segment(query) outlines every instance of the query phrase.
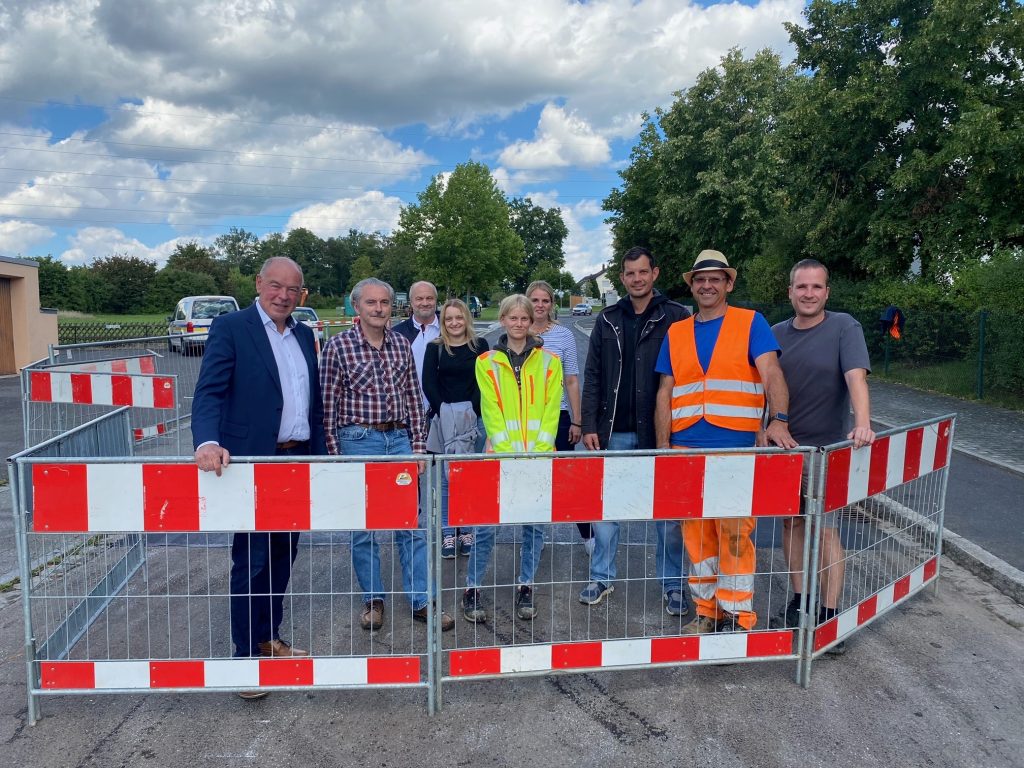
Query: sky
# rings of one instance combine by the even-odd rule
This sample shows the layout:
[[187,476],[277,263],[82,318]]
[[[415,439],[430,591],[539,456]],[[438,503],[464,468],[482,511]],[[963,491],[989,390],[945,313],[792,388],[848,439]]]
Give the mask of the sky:
[[799,22],[804,0],[697,1],[693,0],[364,0],[5,0],[0,6],[0,256],[54,256],[71,266],[118,253],[163,262],[180,242],[209,243],[235,226],[262,237],[304,226],[324,238],[359,231],[392,233],[402,206],[412,203],[434,176],[470,159],[487,164],[504,193],[560,209],[570,232],[565,245],[567,268],[576,276],[592,273],[613,256],[603,199],[620,183],[645,112],[671,105],[675,95],[735,46],[749,56],[766,46],[793,58],[783,22]]

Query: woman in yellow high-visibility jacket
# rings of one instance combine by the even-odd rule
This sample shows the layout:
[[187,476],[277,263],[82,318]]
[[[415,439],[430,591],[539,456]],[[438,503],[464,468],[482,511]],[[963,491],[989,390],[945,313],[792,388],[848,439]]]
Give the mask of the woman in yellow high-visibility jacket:
[[[505,331],[493,349],[477,357],[475,373],[481,394],[481,413],[490,452],[553,452],[558,425],[563,388],[562,364],[558,356],[543,349],[541,340],[529,332],[534,313],[531,302],[522,293],[505,297],[500,306],[499,319]],[[479,587],[488,567],[495,534],[495,526],[476,528],[475,542],[467,569],[467,588],[463,597],[464,618],[473,623],[487,621],[487,612],[482,603]],[[516,593],[516,614],[523,619],[533,619],[536,614],[532,585],[544,545],[544,526],[524,525]]]

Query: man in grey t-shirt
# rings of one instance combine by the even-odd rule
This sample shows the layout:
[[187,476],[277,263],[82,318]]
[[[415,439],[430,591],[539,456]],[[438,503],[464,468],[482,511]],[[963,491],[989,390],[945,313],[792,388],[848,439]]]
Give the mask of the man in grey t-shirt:
[[[772,331],[782,350],[780,361],[790,393],[788,420],[791,435],[802,445],[823,446],[850,439],[857,448],[873,443],[875,436],[871,428],[867,376],[870,371],[870,361],[861,325],[850,315],[825,311],[829,292],[828,268],[814,259],[805,259],[791,269],[788,293],[796,316],[772,327]],[[826,516],[821,539],[821,605],[818,624],[835,616],[845,568],[843,548],[836,528],[836,514]],[[789,518],[784,521],[783,550],[790,568],[794,595],[783,615],[772,621],[774,626],[796,626],[799,622],[799,609],[803,588],[803,573],[794,570],[803,560],[804,518]],[[841,653],[845,647],[842,643],[831,650]]]

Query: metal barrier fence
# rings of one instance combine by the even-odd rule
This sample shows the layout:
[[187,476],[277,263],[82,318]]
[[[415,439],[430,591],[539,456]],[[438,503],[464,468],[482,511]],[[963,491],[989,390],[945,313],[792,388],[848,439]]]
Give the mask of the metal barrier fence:
[[[787,603],[790,574],[778,548],[782,520],[801,513],[801,475],[814,452],[750,449],[725,451],[646,451],[581,453],[574,456],[525,454],[459,459],[449,463],[449,524],[489,532],[501,527],[505,545],[491,568],[470,556],[462,579],[438,566],[447,603],[458,605],[469,582],[478,585],[487,623],[460,623],[446,647],[436,694],[440,707],[442,684],[474,679],[672,665],[797,660],[796,629],[772,630],[762,618],[752,631],[735,625],[723,633],[696,635],[684,632],[693,615],[668,615],[664,595],[673,588],[687,590],[680,523],[692,524],[697,549],[712,552],[717,565],[735,535],[752,543],[747,572],[752,579],[753,613],[763,618]],[[616,566],[612,592],[597,605],[581,604],[580,593],[592,580],[589,561],[574,528],[577,521],[618,528],[618,545],[609,553]],[[516,607],[517,570],[532,559],[531,526],[553,527],[531,583],[537,616],[524,621]],[[681,570],[665,578],[666,561],[674,560]]]
[[[873,445],[854,450],[848,442],[823,448],[819,479],[818,512],[811,516],[812,546],[810,562],[819,563],[822,533],[829,525],[841,532],[842,555],[813,569],[808,584],[808,616],[813,617],[806,638],[804,677],[809,680],[812,661],[929,584],[937,581],[942,547],[943,518],[954,427],[955,413],[880,433]],[[841,582],[835,616],[827,618],[819,615],[819,586],[829,578]]]
[[[135,448],[122,412],[117,440],[98,441],[79,456],[28,451],[10,460],[23,588],[30,721],[38,719],[38,697],[64,693],[332,688],[409,686],[427,689],[429,712],[441,706],[443,684],[483,678],[674,665],[794,660],[797,680],[807,686],[813,658],[936,577],[952,417],[884,434],[874,449],[682,451],[457,457],[448,463],[450,525],[498,532],[491,563],[474,563],[473,556],[441,560],[440,476],[447,464],[427,459],[425,504],[420,504],[416,465],[411,457],[235,458],[222,477],[200,472],[190,461],[129,458]],[[666,561],[684,561],[678,536],[680,521],[749,525],[756,554],[753,575],[754,626],[688,636],[682,629],[693,616],[671,616],[665,611]],[[312,653],[302,658],[231,658],[228,580],[231,532],[302,532],[285,602],[281,636]],[[816,615],[817,538],[822,516],[844,508],[846,580],[837,618],[776,629],[768,625],[792,597],[790,582],[797,574],[810,574],[805,610]],[[586,520],[619,524],[615,591],[599,605],[582,605],[578,592],[590,581],[589,562],[573,523]],[[351,550],[356,535],[364,557],[369,532],[383,538],[379,573],[386,602],[384,632],[365,632],[359,623],[365,597]],[[519,526],[533,522],[544,528],[545,544],[532,580],[537,616],[517,617],[514,590],[524,542]],[[469,567],[477,567],[488,621],[466,621],[461,605]],[[804,518],[803,558],[788,566],[781,548],[783,521]],[[404,594],[419,588],[438,599],[418,618]],[[79,436],[111,429],[109,417],[77,430]],[[442,633],[442,610],[456,615],[454,631]]]
[[183,455],[189,452],[190,440],[187,433],[183,441],[181,433],[190,423],[192,397],[202,357],[189,357],[171,350],[168,336],[80,344],[51,346],[49,357],[27,366],[21,373],[24,443],[27,448],[94,419],[122,405],[134,406],[131,414],[133,435],[141,450],[150,455]]

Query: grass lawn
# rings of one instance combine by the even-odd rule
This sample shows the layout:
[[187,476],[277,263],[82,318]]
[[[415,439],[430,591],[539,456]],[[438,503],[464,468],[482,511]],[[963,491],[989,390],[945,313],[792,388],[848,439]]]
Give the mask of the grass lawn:
[[[905,384],[920,389],[950,395],[967,400],[977,400],[976,395],[977,366],[975,361],[950,361],[950,362],[921,366],[913,366],[902,363],[890,363],[888,376],[879,365],[871,374],[880,378]],[[982,402],[1015,410],[1024,410],[1024,395],[997,391],[993,391],[990,387],[986,387]]]
[[121,315],[97,314],[96,315],[73,311],[62,311],[57,314],[59,323],[104,323],[115,324],[138,323],[158,323],[163,324],[167,322],[168,314],[161,313],[153,314]]

